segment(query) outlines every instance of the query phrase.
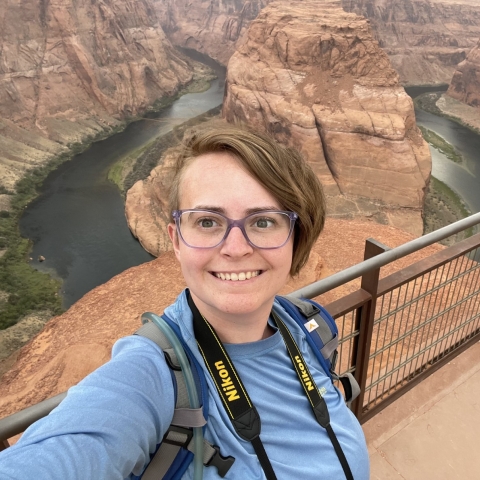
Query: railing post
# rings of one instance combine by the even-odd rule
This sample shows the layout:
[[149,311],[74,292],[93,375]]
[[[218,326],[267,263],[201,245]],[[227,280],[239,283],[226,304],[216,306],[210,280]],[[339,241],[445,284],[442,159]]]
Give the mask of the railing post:
[[0,442],[0,451],[2,451],[9,447],[10,446],[8,440],[3,440],[1,441]]
[[[360,386],[360,394],[352,404],[352,410],[356,417],[361,421],[363,410],[364,399],[372,337],[376,306],[380,268],[365,273],[362,277],[361,284],[361,288],[366,291],[371,295],[371,299],[357,311],[355,330],[359,330],[359,334],[356,342],[354,346],[355,358],[355,376]],[[364,255],[364,260],[367,260],[388,250],[388,247],[371,238],[366,240]]]

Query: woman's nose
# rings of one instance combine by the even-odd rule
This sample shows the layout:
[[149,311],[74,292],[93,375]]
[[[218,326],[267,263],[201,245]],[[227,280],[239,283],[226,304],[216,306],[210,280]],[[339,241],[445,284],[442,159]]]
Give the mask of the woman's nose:
[[246,254],[251,253],[253,250],[252,246],[250,245],[241,228],[235,226],[230,229],[222,245],[221,253],[233,256],[242,256]]

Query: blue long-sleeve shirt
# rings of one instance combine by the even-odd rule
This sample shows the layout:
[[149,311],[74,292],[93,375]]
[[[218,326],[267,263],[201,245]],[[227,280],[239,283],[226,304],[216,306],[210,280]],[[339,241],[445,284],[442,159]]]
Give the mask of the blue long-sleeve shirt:
[[[113,346],[112,359],[69,390],[67,397],[51,414],[31,426],[16,445],[0,453],[0,476],[2,480],[126,479],[141,473],[172,420],[174,408],[174,394],[170,372],[160,348],[148,339],[138,336],[130,336],[120,340]],[[278,331],[266,340],[244,344],[227,344],[226,348],[260,416],[262,425],[261,438],[278,479],[345,479],[344,473],[325,430],[318,425],[289,357],[282,337]],[[235,432],[197,347],[193,334],[192,315],[183,292],[177,301],[164,312],[178,324],[183,337],[205,371],[209,388],[209,415],[205,436],[210,442],[219,446],[223,456],[232,455],[236,460],[225,479],[265,479],[251,443],[242,440]],[[307,343],[301,329],[278,304],[274,304],[275,311],[284,320],[298,344],[318,387],[327,389],[324,397],[328,406],[332,426],[347,458],[355,480],[369,480],[369,460],[363,433],[357,420],[346,406],[340,392],[334,387]],[[204,480],[220,479],[215,467],[205,467]],[[182,478],[193,479],[193,462]]]

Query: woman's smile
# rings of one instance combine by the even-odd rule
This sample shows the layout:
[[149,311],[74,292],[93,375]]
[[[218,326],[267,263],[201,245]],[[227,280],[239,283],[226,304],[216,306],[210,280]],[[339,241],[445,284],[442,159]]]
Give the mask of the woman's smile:
[[233,272],[211,272],[214,276],[222,280],[231,281],[242,281],[249,280],[256,277],[263,272],[260,270],[245,270],[247,271]]

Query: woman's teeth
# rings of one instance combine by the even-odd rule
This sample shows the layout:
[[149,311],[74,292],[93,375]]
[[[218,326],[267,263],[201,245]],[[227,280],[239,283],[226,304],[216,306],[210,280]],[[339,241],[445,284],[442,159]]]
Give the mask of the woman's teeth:
[[260,271],[247,271],[249,272],[231,273],[215,273],[214,275],[218,278],[223,280],[238,281],[248,280],[249,279],[258,276],[260,273]]

